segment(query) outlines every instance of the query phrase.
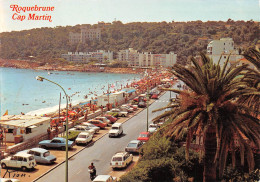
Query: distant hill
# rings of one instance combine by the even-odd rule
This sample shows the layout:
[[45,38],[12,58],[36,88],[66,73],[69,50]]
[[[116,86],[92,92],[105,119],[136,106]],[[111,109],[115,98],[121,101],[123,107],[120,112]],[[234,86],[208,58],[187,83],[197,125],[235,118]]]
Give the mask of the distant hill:
[[260,32],[259,27],[259,23],[251,21],[234,21],[230,19],[226,22],[218,21],[219,22],[213,21],[204,22],[200,21],[184,22],[173,22],[169,23],[165,22],[150,23],[144,22],[136,22],[124,24],[119,21],[112,22],[112,24],[104,26],[96,24],[91,26],[91,28],[102,28],[102,40],[89,41],[85,44],[69,44],[69,32],[80,32],[80,25],[63,27],[59,26],[54,28],[39,28],[35,29],[0,33],[1,47],[0,57],[4,59],[29,59],[29,56],[34,56],[38,61],[47,62],[61,61],[60,56],[63,53],[78,51],[110,50],[116,52],[123,49],[134,48],[141,52],[164,53],[168,53],[173,50],[178,56],[177,58],[179,62],[185,62],[188,56],[194,55],[200,51],[206,51],[207,44],[210,39],[217,39],[225,37],[229,37],[233,38],[236,47],[241,49],[255,45],[259,39]]

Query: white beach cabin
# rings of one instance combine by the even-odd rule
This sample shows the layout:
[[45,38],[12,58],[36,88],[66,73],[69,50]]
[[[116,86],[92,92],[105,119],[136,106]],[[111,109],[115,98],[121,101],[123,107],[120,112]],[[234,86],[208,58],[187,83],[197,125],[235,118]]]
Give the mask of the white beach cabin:
[[105,94],[107,95],[102,95],[97,97],[97,105],[99,106],[103,105],[101,106],[105,106],[109,103],[108,102],[113,105],[116,105],[116,103],[119,105],[123,103],[124,103],[126,95],[127,94],[123,91],[119,91],[121,92],[110,93],[109,95]]
[[47,130],[50,125],[50,118],[48,117],[35,116],[23,115],[5,115],[7,116],[2,116],[0,122],[0,127],[1,129],[6,131],[6,142],[15,142],[15,137],[18,136],[22,136],[22,140],[25,141],[47,132]]

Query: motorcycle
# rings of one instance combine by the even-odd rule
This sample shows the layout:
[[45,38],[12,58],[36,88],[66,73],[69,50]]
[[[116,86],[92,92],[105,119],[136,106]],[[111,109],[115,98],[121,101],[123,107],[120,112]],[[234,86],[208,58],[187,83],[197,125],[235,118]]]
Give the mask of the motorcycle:
[[95,178],[96,176],[96,169],[94,168],[92,169],[88,169],[88,170],[90,174],[90,178],[92,182]]

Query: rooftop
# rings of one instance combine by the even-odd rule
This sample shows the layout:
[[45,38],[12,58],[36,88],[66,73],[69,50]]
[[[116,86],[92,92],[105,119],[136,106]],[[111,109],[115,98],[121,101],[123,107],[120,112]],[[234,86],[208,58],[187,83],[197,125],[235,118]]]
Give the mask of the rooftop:
[[48,120],[49,122],[50,118],[48,117],[35,116],[25,115],[5,115],[7,116],[2,116],[0,122],[1,125],[15,126],[20,127],[26,127],[31,126],[37,124],[39,124]]

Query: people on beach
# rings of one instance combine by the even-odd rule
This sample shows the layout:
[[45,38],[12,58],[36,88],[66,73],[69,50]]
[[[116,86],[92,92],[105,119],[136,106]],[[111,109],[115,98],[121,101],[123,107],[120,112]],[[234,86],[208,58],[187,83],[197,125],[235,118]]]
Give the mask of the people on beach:
[[87,108],[84,116],[85,121],[87,121],[88,115],[88,110]]

